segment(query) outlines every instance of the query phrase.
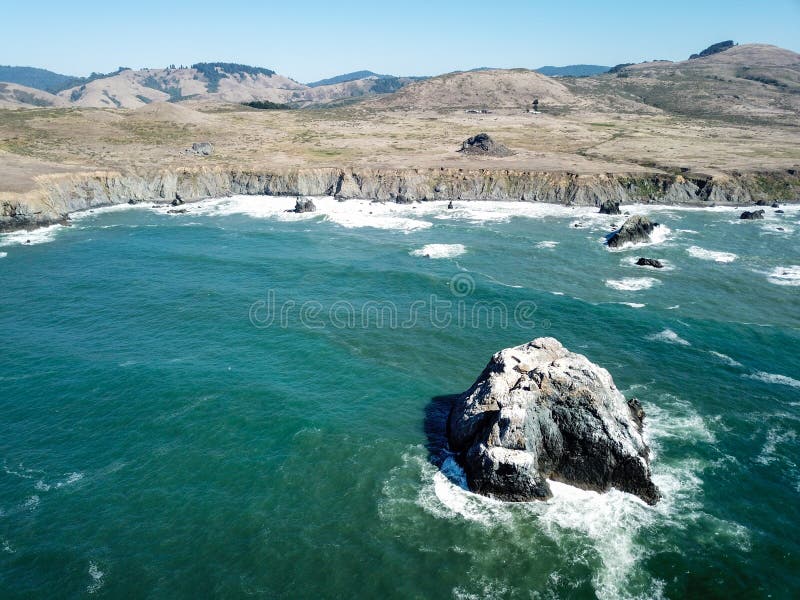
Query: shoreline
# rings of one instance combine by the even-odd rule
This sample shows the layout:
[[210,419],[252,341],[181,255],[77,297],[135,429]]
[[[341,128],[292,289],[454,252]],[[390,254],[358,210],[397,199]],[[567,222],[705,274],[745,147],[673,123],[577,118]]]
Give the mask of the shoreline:
[[180,169],[140,174],[105,171],[40,176],[36,191],[18,195],[0,194],[0,232],[29,231],[55,224],[69,224],[69,215],[80,211],[108,206],[149,202],[167,205],[177,200],[181,203],[240,195],[287,196],[331,196],[339,200],[358,199],[405,204],[430,201],[494,201],[544,203],[568,206],[598,206],[607,200],[627,204],[656,204],[668,206],[708,207],[800,202],[800,173],[795,169],[709,176],[688,173],[680,175],[661,172],[588,174],[502,169],[428,168],[424,169],[334,168],[330,167],[267,171],[251,171],[221,168]]

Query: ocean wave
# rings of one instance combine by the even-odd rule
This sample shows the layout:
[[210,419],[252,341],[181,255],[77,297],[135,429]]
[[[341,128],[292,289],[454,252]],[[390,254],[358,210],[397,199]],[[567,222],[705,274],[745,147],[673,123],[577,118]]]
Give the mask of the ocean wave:
[[462,255],[466,252],[465,246],[461,244],[429,244],[418,249],[414,250],[409,253],[412,256],[425,257],[433,259],[446,258],[451,258]]
[[623,305],[633,308],[642,308],[646,307],[646,304],[641,303],[625,302],[618,302],[614,304],[618,304]]
[[800,286],[800,265],[794,265],[787,267],[777,267],[768,274],[767,278],[770,283],[783,286]]
[[727,355],[714,351],[709,351],[710,354],[716,357],[729,366],[734,367],[742,367],[743,365],[739,362]]
[[66,227],[60,224],[55,224],[49,226],[43,227],[30,231],[17,231],[4,234],[0,234],[0,247],[4,246],[21,245],[33,245],[51,242],[55,239],[59,231]]
[[605,285],[610,288],[622,291],[639,291],[649,289],[655,285],[660,283],[660,280],[649,277],[643,277],[641,278],[625,278],[617,280],[606,280]]
[[11,545],[9,541],[3,538],[1,538],[0,539],[2,539],[2,544],[0,544],[0,546],[4,552],[5,552],[9,554],[13,554],[17,552],[16,551]]
[[703,260],[709,260],[721,263],[730,263],[737,259],[737,255],[733,253],[708,250],[697,246],[692,246],[687,249],[687,253],[691,256]]
[[552,249],[556,247],[559,243],[560,242],[547,240],[546,241],[542,241],[537,243],[534,247],[541,249]]
[[741,375],[744,377],[768,383],[788,386],[798,388],[800,388],[800,381],[788,376],[760,371],[751,374]]
[[778,445],[796,441],[797,437],[797,433],[793,430],[774,427],[767,432],[765,443],[755,461],[763,465],[768,465],[774,462],[780,458],[777,454],[777,449]]
[[677,335],[677,333],[670,329],[665,329],[658,333],[647,336],[646,339],[653,341],[659,341],[667,343],[686,346],[690,346],[691,343]]
[[0,252],[0,258],[4,258],[7,257],[7,252]]
[[42,479],[38,480],[34,486],[38,491],[49,491],[52,489],[60,489],[74,484],[80,481],[84,478],[84,474],[79,472],[74,472],[68,474],[64,479],[51,483],[47,483]]

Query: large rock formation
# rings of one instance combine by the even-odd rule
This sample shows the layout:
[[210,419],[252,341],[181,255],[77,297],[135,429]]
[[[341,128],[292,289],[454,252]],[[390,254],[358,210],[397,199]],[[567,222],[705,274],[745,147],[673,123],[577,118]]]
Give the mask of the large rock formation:
[[755,220],[764,219],[765,211],[762,209],[758,210],[752,211],[745,211],[740,215],[740,219],[745,220]]
[[642,436],[643,410],[636,399],[628,400],[618,391],[608,371],[590,362],[585,356],[569,352],[554,338],[540,338],[524,345],[496,353],[475,383],[454,404],[448,420],[448,442],[464,466],[470,488],[476,492],[503,500],[527,501],[552,497],[548,479],[600,492],[615,488],[636,495],[649,504],[655,504],[661,495],[652,481],[649,463],[649,449]]
[[650,221],[647,217],[639,215],[633,215],[627,219],[619,230],[613,233],[608,237],[607,241],[608,247],[617,248],[627,244],[646,243],[651,241],[650,235],[658,224]]
[[500,143],[496,142],[486,133],[481,133],[464,141],[459,152],[472,155],[503,156],[509,156],[511,153],[507,147]]

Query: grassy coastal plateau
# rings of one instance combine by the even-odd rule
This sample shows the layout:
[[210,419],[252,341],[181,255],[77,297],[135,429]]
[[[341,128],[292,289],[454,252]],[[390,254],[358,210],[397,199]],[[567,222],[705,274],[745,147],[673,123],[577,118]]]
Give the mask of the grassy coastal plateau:
[[[247,87],[248,93],[195,93],[175,102],[122,94],[134,82],[130,71],[83,86],[86,99],[91,85],[102,85],[105,102],[69,101],[75,90],[38,100],[39,107],[18,100],[29,98],[7,83],[0,117],[0,228],[16,229],[57,221],[73,210],[117,202],[190,200],[233,193],[276,194],[322,194],[390,200],[403,196],[416,200],[448,197],[545,201],[582,204],[600,203],[608,195],[644,202],[748,204],[757,201],[796,201],[800,195],[800,55],[772,46],[754,44],[683,62],[660,61],[622,67],[610,73],[580,78],[551,78],[529,70],[486,70],[453,73],[407,84],[394,93],[352,95],[352,83],[316,87],[300,100],[296,82],[277,76],[229,75],[216,84],[223,92],[228,79]],[[507,157],[467,156],[457,152],[463,139],[484,131],[513,151]],[[260,111],[240,103],[260,93],[252,87],[262,80],[274,85],[265,96],[298,108]],[[193,142],[212,142],[215,152],[206,157],[185,151]],[[538,112],[529,112],[533,100],[538,100]]]

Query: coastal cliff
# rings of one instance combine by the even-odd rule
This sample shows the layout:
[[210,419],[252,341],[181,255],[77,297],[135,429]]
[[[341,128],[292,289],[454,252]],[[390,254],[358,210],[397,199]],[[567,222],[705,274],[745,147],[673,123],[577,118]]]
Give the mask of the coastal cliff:
[[540,202],[570,205],[600,205],[605,202],[706,205],[717,204],[744,205],[777,200],[790,202],[800,200],[800,174],[795,170],[761,173],[736,173],[724,176],[682,175],[655,173],[583,175],[565,172],[541,172],[518,170],[442,168],[438,169],[314,168],[270,171],[251,171],[217,168],[203,168],[143,173],[128,173],[109,171],[41,176],[37,180],[38,187],[29,193],[0,196],[0,230],[33,228],[66,220],[71,212],[107,205],[143,202],[168,203],[178,199],[184,202],[233,195],[283,195],[334,196],[340,199],[358,198],[382,201],[410,202],[447,199]]

